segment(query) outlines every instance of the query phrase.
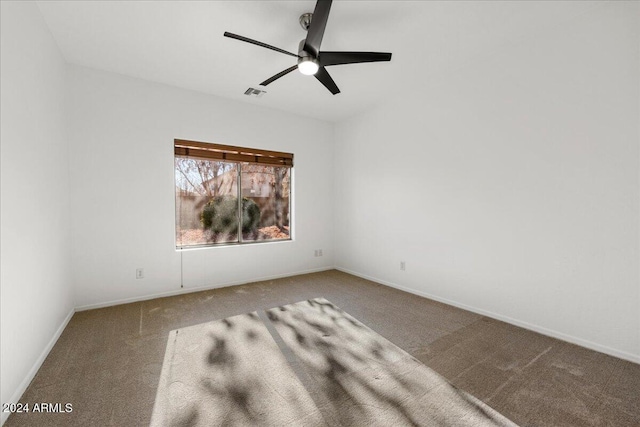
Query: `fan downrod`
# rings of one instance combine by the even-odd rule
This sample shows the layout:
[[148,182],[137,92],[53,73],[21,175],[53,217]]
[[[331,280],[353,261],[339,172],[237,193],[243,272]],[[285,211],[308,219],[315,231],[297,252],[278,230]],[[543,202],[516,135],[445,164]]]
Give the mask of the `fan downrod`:
[[312,20],[313,13],[305,13],[300,16],[299,21],[300,24],[303,29],[303,30],[308,31],[310,25]]

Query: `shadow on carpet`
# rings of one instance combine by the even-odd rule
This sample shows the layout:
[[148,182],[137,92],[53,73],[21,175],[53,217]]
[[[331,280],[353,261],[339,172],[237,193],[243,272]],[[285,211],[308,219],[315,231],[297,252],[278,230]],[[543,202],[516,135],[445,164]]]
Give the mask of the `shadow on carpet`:
[[476,398],[458,389],[416,359],[325,299],[317,298],[271,309],[264,312],[255,312],[171,331],[169,337],[152,417],[151,426],[371,426],[516,426],[512,422]]

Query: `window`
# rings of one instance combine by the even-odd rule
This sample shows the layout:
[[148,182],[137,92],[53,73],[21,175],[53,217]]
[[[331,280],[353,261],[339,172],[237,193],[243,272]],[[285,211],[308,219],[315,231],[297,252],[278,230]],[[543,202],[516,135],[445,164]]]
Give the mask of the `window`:
[[293,154],[175,139],[174,144],[176,200],[176,248],[182,248],[228,244],[238,244],[291,239],[290,218],[291,192],[291,169],[293,165]]

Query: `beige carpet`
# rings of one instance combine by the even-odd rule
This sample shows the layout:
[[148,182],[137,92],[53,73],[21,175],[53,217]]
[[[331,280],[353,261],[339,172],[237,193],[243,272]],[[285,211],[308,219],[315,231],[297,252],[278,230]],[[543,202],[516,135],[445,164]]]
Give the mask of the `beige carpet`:
[[511,421],[469,394],[457,389],[432,370],[325,299],[319,298],[271,309],[261,313],[255,312],[172,331],[169,337],[152,417],[151,426],[247,425],[283,426],[287,425],[380,426],[422,425],[429,426],[515,426]]

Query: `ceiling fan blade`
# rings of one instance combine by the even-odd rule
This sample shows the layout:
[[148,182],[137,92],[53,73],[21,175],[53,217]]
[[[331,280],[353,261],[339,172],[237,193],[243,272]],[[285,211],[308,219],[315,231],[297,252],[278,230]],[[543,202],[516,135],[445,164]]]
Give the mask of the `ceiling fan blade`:
[[327,22],[330,9],[331,8],[332,0],[318,0],[314,10],[303,49],[315,57],[317,57],[320,50],[320,47]]
[[260,83],[260,85],[265,86],[266,86],[274,81],[298,68],[298,67],[299,66],[295,65],[283,71]]
[[298,55],[284,50],[249,38],[234,34],[233,33],[225,32],[224,35],[226,37],[232,38],[249,43],[273,50],[282,53],[298,58]]
[[318,58],[321,66],[328,66],[345,64],[358,63],[371,62],[390,61],[392,55],[391,53],[369,52],[320,52]]
[[340,93],[340,91],[336,84],[324,67],[320,67],[315,75],[316,79],[320,81],[333,95]]

